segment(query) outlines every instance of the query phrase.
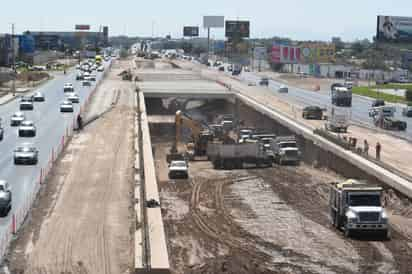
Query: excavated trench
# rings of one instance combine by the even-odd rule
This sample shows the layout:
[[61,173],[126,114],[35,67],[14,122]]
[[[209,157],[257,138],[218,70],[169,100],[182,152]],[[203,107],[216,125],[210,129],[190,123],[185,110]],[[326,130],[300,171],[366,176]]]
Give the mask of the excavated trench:
[[[190,180],[169,180],[167,173],[167,164],[165,159],[173,141],[175,129],[173,119],[176,108],[173,99],[156,100],[146,100],[149,118],[156,116],[156,122],[150,124],[153,148],[159,185],[161,192],[161,203],[173,273],[412,273],[412,265],[408,262],[412,251],[412,233],[408,229],[412,215],[412,206],[410,201],[389,188],[385,189],[384,199],[388,210],[394,217],[392,238],[389,242],[378,238],[345,238],[342,232],[335,230],[330,224],[328,217],[328,182],[353,178],[365,179],[372,182],[379,182],[378,178],[367,176],[358,168],[347,161],[327,152],[317,145],[301,136],[296,136],[303,155],[303,162],[299,167],[275,166],[271,168],[223,171],[213,169],[210,163],[205,161],[190,162]],[[219,115],[231,113],[236,115],[244,127],[253,127],[280,135],[292,135],[293,133],[272,119],[241,103],[235,104],[222,100],[204,102],[198,107],[185,110],[192,116],[210,123]]]

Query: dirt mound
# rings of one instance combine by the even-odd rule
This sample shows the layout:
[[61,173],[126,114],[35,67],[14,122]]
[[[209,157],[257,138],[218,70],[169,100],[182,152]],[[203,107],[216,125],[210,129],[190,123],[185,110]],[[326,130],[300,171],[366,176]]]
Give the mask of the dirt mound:
[[41,80],[49,78],[50,76],[48,73],[44,72],[22,72],[17,75],[17,80],[26,82],[31,81],[41,81]]

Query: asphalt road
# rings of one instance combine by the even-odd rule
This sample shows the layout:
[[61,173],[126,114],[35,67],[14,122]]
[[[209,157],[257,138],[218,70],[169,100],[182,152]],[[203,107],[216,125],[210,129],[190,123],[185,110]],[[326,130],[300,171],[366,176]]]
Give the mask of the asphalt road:
[[[46,102],[34,102],[34,111],[25,111],[26,119],[34,121],[37,130],[35,138],[19,138],[17,132],[17,127],[10,127],[10,118],[13,113],[19,110],[19,101],[18,99],[0,107],[0,117],[2,118],[4,130],[4,138],[0,143],[0,179],[8,181],[12,188],[12,209],[8,216],[0,219],[0,238],[10,224],[13,213],[17,212],[24,205],[35,186],[39,181],[41,169],[46,166],[51,156],[52,150],[57,148],[61,141],[62,136],[66,133],[66,128],[72,125],[74,117],[76,117],[80,110],[80,106],[87,98],[102,76],[102,72],[97,72],[97,77],[96,82],[92,82],[92,87],[83,87],[81,81],[75,81],[76,71],[72,70],[66,75],[57,75],[53,79],[34,91],[41,91],[45,96]],[[26,142],[34,143],[39,152],[39,161],[37,165],[33,166],[15,166],[13,160],[13,152],[17,145]],[[64,83],[72,83],[81,100],[79,104],[75,104],[75,113],[60,113],[60,103],[64,100],[65,96],[63,89]],[[108,63],[104,64],[107,68]]]
[[[270,79],[268,88],[277,96],[288,102],[302,106],[317,105],[324,108],[331,109],[331,100],[329,91],[323,91],[315,92],[289,86],[289,93],[279,93],[278,88],[283,84]],[[369,99],[365,97],[353,95],[352,108],[341,108],[349,111],[351,119],[354,123],[374,128],[373,120],[368,113],[372,103],[373,99]],[[408,126],[407,130],[403,132],[401,131],[392,131],[391,133],[397,136],[410,140],[412,140],[412,118],[402,117],[402,109],[400,105],[395,104],[396,110],[395,117],[399,119],[407,122]],[[251,72],[244,72],[237,78],[247,83],[251,82],[257,85],[261,77]]]

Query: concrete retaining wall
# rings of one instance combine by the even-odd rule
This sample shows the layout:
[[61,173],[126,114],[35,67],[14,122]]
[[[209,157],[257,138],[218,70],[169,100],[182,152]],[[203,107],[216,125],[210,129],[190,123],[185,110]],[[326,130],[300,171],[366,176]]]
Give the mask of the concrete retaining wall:
[[[144,161],[139,164],[140,170],[144,175],[143,181],[137,189],[135,195],[139,197],[140,202],[137,207],[141,208],[141,215],[136,213],[138,230],[136,230],[135,245],[137,249],[135,255],[135,273],[166,274],[170,273],[170,267],[164,227],[161,212],[160,206],[150,207],[146,207],[146,202],[152,200],[160,204],[160,200],[158,188],[154,161],[152,149],[148,118],[146,111],[145,100],[142,92],[139,92],[139,109],[141,113],[140,119],[141,133],[141,140],[142,144],[140,152]],[[144,194],[143,201],[139,195],[141,188],[144,188]],[[136,208],[137,212],[140,209]]]

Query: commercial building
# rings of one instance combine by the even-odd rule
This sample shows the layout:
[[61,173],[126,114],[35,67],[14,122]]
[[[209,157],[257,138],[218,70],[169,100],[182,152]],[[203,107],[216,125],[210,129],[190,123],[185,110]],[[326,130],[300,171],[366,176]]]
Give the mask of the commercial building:
[[96,32],[83,31],[61,32],[39,31],[29,31],[24,34],[30,34],[33,38],[35,43],[35,50],[53,50],[62,51],[67,49],[78,50],[84,48],[89,48],[102,47],[108,46],[108,41],[109,30],[107,26],[102,28],[102,31]]
[[[0,66],[6,66],[8,67],[12,65],[13,61],[13,53],[16,57],[18,56],[19,48],[19,40],[17,36],[14,37],[14,44],[13,42],[12,35],[8,34],[0,34]],[[14,46],[14,51],[13,48],[13,44]]]

